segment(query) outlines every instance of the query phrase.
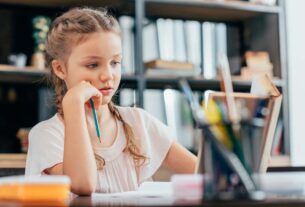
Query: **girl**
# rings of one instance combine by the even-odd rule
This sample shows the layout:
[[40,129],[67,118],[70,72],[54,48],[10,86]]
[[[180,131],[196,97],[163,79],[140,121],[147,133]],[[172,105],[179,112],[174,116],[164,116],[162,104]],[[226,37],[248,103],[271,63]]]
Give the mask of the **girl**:
[[[197,158],[175,141],[169,128],[143,110],[138,108],[122,107],[115,106],[111,100],[119,86],[121,75],[121,62],[122,58],[121,33],[117,20],[106,12],[87,8],[77,8],[67,12],[55,19],[47,38],[46,47],[47,66],[50,70],[56,93],[56,102],[58,113],[51,118],[36,125],[29,134],[29,148],[26,165],[26,176],[37,175],[68,175],[71,179],[71,192],[80,195],[89,195],[93,192],[117,192],[135,190],[143,182],[150,179],[162,163],[177,173],[194,173]],[[95,132],[94,120],[89,102],[91,98],[96,108],[101,131],[101,143]]]

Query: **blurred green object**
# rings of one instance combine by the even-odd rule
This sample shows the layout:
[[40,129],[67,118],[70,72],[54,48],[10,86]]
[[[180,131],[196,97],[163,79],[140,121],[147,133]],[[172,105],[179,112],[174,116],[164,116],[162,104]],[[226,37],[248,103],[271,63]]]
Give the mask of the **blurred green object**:
[[33,36],[35,45],[34,46],[34,52],[44,52],[45,50],[45,43],[50,26],[51,21],[50,18],[49,18],[45,16],[35,16],[37,17],[33,18],[32,23],[34,29]]

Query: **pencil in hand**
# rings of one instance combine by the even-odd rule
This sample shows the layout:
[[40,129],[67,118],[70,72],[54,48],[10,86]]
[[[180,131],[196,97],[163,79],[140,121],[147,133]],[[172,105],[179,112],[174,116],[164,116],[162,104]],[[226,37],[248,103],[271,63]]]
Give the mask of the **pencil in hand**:
[[99,124],[96,112],[93,101],[94,100],[90,99],[90,103],[92,110],[94,120],[96,131],[96,132],[99,142],[101,142],[100,137],[100,131]]

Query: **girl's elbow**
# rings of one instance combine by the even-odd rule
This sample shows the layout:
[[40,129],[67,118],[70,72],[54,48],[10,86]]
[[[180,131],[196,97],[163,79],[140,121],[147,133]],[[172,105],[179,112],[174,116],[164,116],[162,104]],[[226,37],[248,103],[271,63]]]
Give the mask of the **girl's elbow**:
[[95,186],[93,185],[87,184],[89,185],[73,186],[71,187],[71,191],[75,194],[77,194],[79,196],[91,196],[91,194],[95,192]]

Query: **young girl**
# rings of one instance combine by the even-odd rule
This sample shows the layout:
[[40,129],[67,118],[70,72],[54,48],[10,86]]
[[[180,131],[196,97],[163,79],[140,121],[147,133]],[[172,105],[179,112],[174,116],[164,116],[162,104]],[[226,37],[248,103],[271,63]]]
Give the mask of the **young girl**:
[[[105,11],[83,8],[76,8],[65,13],[54,21],[46,42],[46,55],[56,93],[56,102],[58,113],[51,118],[36,125],[31,131],[29,137],[29,147],[26,165],[26,176],[37,175],[67,175],[72,179],[71,192],[80,195],[89,195],[93,192],[116,192],[136,190],[141,183],[150,179],[162,163],[177,173],[193,173],[196,165],[196,157],[176,142],[169,128],[140,108],[123,107],[115,106],[111,100],[119,85],[121,77],[121,62],[122,58],[121,33],[117,20]],[[101,131],[100,141],[96,134],[92,112],[89,102],[91,98],[93,100],[97,113]]]

